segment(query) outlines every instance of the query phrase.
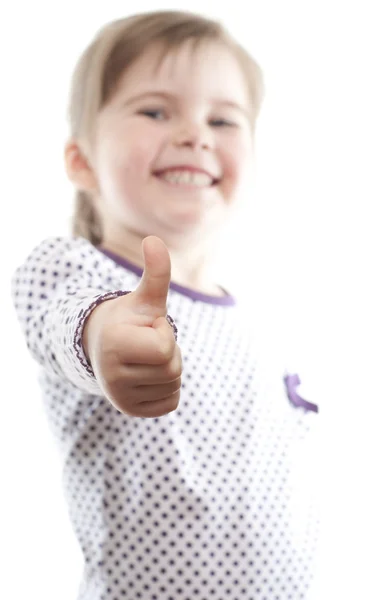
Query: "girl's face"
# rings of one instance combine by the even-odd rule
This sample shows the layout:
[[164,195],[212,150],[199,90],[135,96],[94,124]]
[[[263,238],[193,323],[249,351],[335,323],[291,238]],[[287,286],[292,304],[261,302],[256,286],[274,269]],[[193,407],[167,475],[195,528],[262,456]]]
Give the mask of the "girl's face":
[[252,132],[249,114],[250,105],[243,73],[234,55],[225,47],[216,43],[203,44],[196,51],[187,43],[174,52],[169,53],[159,66],[159,48],[153,47],[125,72],[117,90],[99,115],[92,164],[99,191],[97,207],[102,218],[104,241],[115,231],[118,236],[130,230],[143,236],[153,234],[167,241],[176,236],[205,235],[214,231],[223,221],[238,192],[252,153]]

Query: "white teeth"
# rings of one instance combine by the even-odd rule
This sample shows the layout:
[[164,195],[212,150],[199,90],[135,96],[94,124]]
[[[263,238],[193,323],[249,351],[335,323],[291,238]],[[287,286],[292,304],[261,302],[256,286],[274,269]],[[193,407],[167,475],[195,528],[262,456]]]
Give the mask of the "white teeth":
[[204,173],[188,171],[180,170],[178,171],[169,171],[161,173],[161,177],[165,180],[171,183],[178,184],[193,185],[199,187],[204,187],[209,186],[213,183],[213,179],[208,175]]

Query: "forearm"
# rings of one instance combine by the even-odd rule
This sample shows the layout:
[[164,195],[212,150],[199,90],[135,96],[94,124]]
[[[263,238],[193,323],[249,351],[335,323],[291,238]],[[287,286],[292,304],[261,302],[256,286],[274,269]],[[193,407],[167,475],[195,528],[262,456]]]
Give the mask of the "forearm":
[[76,386],[90,393],[99,393],[99,388],[84,353],[82,342],[82,335],[84,324],[92,310],[104,300],[124,293],[105,289],[99,280],[79,275],[79,261],[73,258],[71,242],[53,242],[47,241],[34,250],[24,264],[17,270],[12,281],[12,294],[17,315],[30,352],[34,359],[48,371],[58,376],[67,378]]

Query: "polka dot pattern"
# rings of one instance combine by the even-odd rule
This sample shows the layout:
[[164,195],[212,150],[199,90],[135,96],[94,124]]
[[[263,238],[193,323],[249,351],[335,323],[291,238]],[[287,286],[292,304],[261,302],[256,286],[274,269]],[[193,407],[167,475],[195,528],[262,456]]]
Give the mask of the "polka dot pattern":
[[80,338],[83,321],[95,303],[136,288],[139,281],[139,270],[107,256],[81,238],[54,238],[44,241],[18,270],[13,279],[13,301],[31,353],[42,367],[40,378],[48,421],[64,458],[64,488],[74,529],[86,560],[78,600],[296,600],[308,598],[318,535],[316,492],[308,484],[310,443],[319,415],[289,401],[282,374],[276,366],[260,360],[245,329],[239,309],[235,304],[197,298],[171,287],[167,305],[178,329],[178,342],[182,350],[184,370],[180,405],[174,413],[155,419],[132,418],[119,413],[102,395],[81,349]]

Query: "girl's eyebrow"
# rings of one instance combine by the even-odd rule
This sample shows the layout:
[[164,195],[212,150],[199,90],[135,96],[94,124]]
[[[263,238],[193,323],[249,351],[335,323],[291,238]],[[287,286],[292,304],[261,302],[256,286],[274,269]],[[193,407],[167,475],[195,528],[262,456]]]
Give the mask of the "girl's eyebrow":
[[234,101],[218,99],[216,99],[212,102],[216,105],[228,107],[228,108],[232,108],[242,113],[245,117],[249,118],[249,111],[243,105],[238,103]]
[[149,98],[154,98],[168,100],[173,100],[177,97],[175,95],[167,92],[152,91],[148,91],[136,95],[126,99],[124,104],[129,105],[143,100]]

